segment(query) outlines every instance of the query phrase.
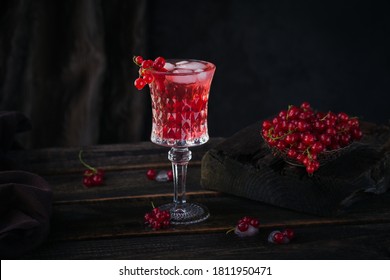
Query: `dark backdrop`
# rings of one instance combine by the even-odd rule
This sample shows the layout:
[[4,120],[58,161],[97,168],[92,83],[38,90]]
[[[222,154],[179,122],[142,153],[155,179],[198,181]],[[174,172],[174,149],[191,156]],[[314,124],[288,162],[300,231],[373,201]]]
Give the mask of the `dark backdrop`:
[[209,108],[209,126],[211,136],[228,136],[245,126],[275,113],[289,104],[298,104],[306,100],[320,110],[345,111],[369,121],[387,123],[390,116],[390,34],[389,5],[384,1],[325,1],[279,0],[179,1],[154,1],[151,7],[151,51],[153,55],[163,54],[168,57],[197,57],[211,60],[218,66],[211,92]]
[[210,136],[229,136],[247,125],[269,116],[290,104],[297,104],[307,100],[320,110],[344,111],[368,121],[387,123],[390,116],[389,104],[390,84],[390,37],[389,4],[383,1],[224,0],[174,0],[160,1],[90,0],[56,1],[3,0],[0,4],[0,110],[16,110],[25,112],[33,121],[33,132],[25,136],[24,141],[28,147],[69,146],[148,140],[151,127],[148,90],[138,94],[131,85],[138,72],[130,59],[134,53],[148,57],[187,58],[205,59],[215,63],[217,68],[211,91],[209,107]]

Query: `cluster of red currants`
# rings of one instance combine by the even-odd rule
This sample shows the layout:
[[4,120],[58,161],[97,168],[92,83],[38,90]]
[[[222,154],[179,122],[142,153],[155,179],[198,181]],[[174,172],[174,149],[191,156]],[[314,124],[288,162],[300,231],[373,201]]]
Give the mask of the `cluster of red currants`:
[[304,102],[299,106],[290,105],[287,110],[280,111],[278,115],[271,120],[265,120],[262,124],[262,136],[270,147],[276,149],[288,158],[296,162],[305,166],[308,174],[313,174],[320,166],[320,157],[326,153],[338,150],[351,144],[353,141],[361,139],[362,135],[359,122],[356,117],[351,117],[343,112],[336,114],[330,111],[326,113],[314,111],[308,102]]
[[268,241],[271,243],[280,244],[284,244],[288,243],[295,237],[295,233],[292,229],[288,228],[287,228],[282,231],[276,230],[271,232],[268,237]]
[[83,181],[84,186],[89,187],[102,185],[104,180],[104,170],[95,168],[85,162],[82,157],[82,151],[83,153],[82,149],[79,153],[79,159],[82,165],[87,168],[83,173],[83,178],[82,183]]
[[241,237],[244,237],[256,235],[259,231],[260,223],[258,219],[252,217],[246,216],[239,220],[235,228],[234,229],[235,234]]
[[170,226],[170,214],[169,210],[160,210],[159,208],[155,207],[152,211],[145,214],[144,217],[145,224],[152,228],[152,229],[157,230],[162,228],[166,228]]
[[157,57],[154,61],[152,60],[146,60],[141,56],[134,56],[133,59],[134,63],[140,67],[139,72],[139,76],[134,82],[134,86],[139,90],[140,90],[144,88],[146,84],[148,84],[152,83],[154,79],[152,74],[148,71],[151,69],[157,70],[159,71],[164,70],[165,63],[165,59],[162,57]]

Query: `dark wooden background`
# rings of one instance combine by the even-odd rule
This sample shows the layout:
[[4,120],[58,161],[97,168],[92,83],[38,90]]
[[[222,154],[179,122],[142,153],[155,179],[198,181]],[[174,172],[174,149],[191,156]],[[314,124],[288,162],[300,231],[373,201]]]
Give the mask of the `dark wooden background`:
[[344,111],[368,121],[387,124],[389,117],[388,109],[390,82],[389,1],[334,1],[243,0],[208,1],[175,0],[165,1],[150,0],[128,1],[121,0],[105,1],[94,0],[56,1],[1,0],[0,8],[0,110],[17,110],[26,113],[33,121],[33,130],[22,139],[27,147],[67,146],[129,142],[148,140],[151,126],[148,91],[140,94],[131,86],[137,71],[131,61],[131,55],[201,58],[212,61],[218,66],[212,87],[209,110],[210,136],[229,136],[250,124],[275,113],[289,104],[307,101],[320,110]]

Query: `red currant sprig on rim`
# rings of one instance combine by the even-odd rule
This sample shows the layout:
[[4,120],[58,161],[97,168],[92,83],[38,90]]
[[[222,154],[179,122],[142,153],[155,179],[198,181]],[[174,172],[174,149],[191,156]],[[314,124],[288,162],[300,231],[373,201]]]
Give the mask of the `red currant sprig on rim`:
[[102,169],[97,169],[91,166],[85,162],[82,158],[82,150],[80,150],[79,155],[79,159],[83,166],[87,168],[83,173],[83,181],[82,179],[83,184],[87,187],[98,186],[103,184],[104,180],[104,170]]
[[133,61],[136,65],[140,67],[139,73],[139,77],[134,81],[134,86],[139,90],[143,89],[144,88],[146,84],[148,84],[152,83],[154,79],[152,74],[148,71],[151,69],[158,70],[164,70],[165,63],[165,59],[162,57],[157,57],[154,61],[152,60],[146,60],[141,56],[133,56]]
[[144,216],[144,220],[145,224],[154,230],[158,230],[162,228],[166,228],[170,226],[170,214],[169,210],[161,210],[157,207],[154,207],[153,203],[152,202],[152,207],[153,207],[152,211],[145,214]]

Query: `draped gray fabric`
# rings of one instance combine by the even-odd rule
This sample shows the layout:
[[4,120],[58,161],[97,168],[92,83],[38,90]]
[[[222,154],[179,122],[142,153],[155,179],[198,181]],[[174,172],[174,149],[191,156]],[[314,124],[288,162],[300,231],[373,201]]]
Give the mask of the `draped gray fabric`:
[[148,2],[143,0],[135,1],[72,0],[74,1],[28,0],[2,0],[0,6],[0,110],[13,110],[23,112],[30,118],[33,128],[31,132],[25,135],[22,141],[25,146],[33,148],[56,146],[76,146],[103,143],[139,141],[142,137],[145,111],[148,109],[147,94],[139,94],[132,85],[135,70],[132,64],[132,55],[141,53],[145,55],[146,35],[147,26],[144,15]]

